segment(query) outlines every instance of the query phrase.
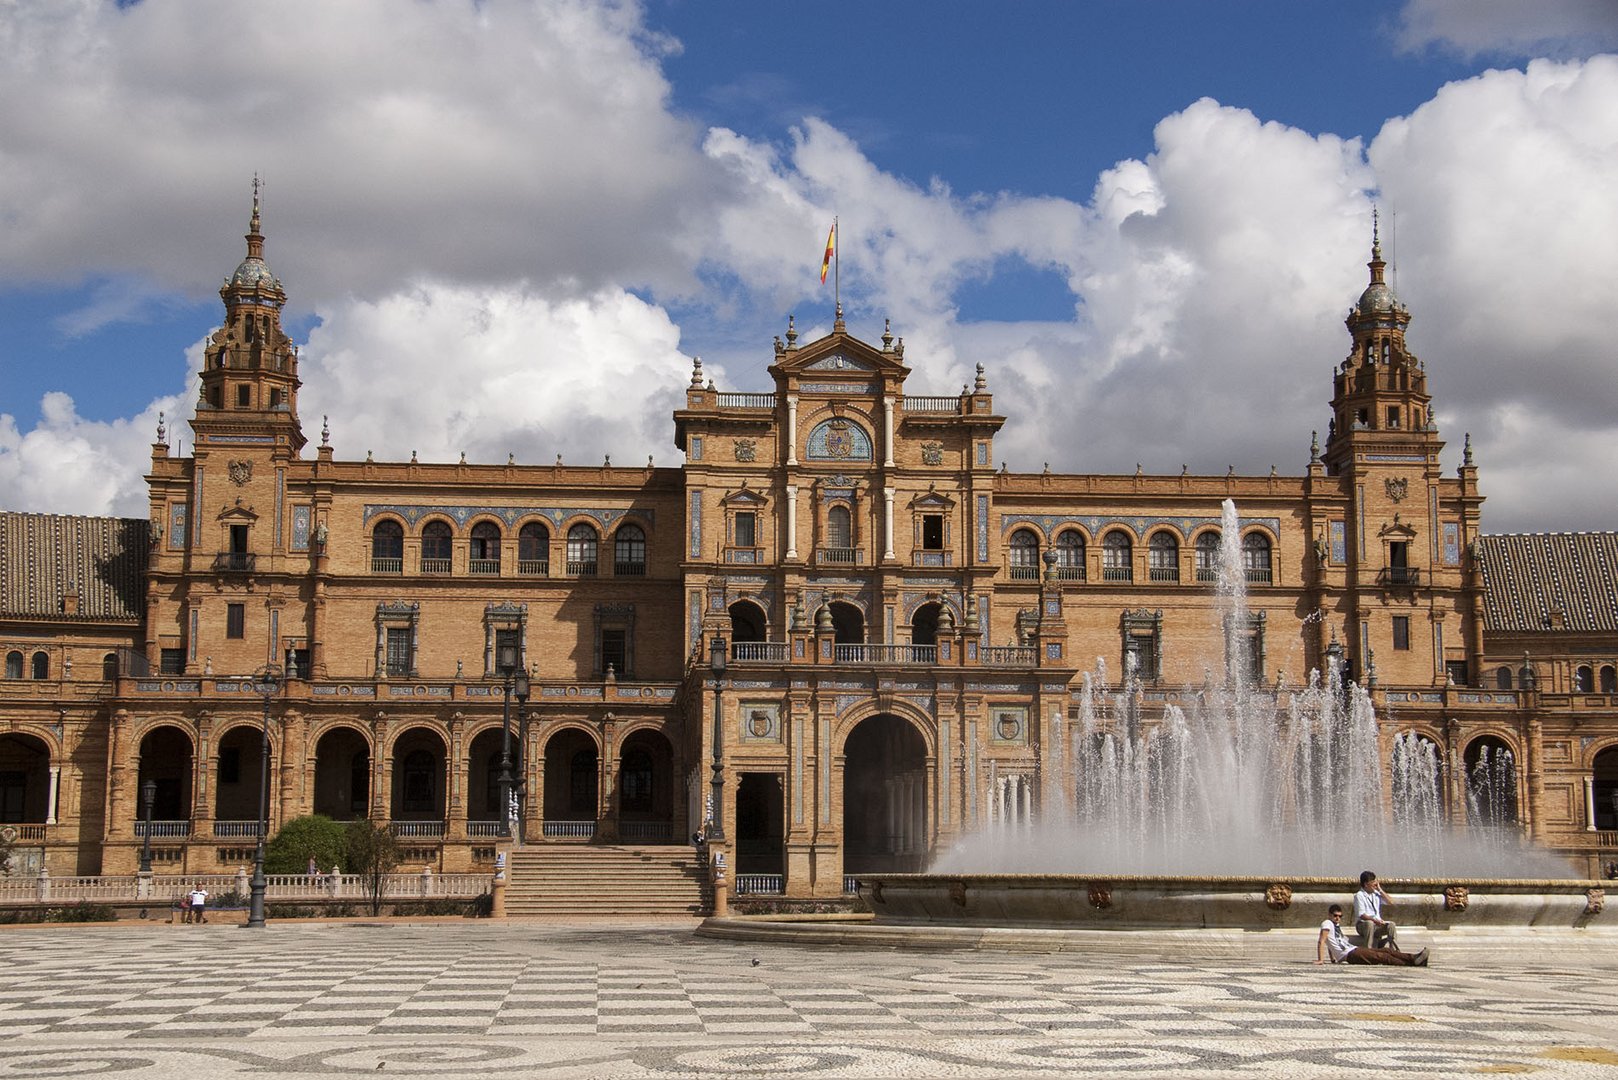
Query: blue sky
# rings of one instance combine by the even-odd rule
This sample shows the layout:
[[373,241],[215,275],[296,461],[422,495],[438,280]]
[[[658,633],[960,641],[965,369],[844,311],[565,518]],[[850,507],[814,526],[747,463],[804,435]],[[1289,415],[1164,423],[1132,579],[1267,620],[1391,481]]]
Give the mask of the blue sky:
[[11,103],[0,127],[0,458],[0,505],[66,512],[144,514],[140,468],[159,408],[184,439],[198,342],[218,323],[217,284],[240,259],[252,174],[264,174],[268,258],[291,296],[288,327],[303,347],[305,429],[329,411],[339,456],[552,460],[676,461],[668,417],[697,354],[727,388],[765,389],[769,339],[793,312],[806,332],[824,332],[831,306],[815,275],[830,215],[843,220],[843,291],[852,330],[874,340],[886,315],[907,339],[915,392],[952,391],[982,361],[1010,422],[999,449],[1014,470],[1113,471],[1300,472],[1347,341],[1341,315],[1363,284],[1371,204],[1389,214],[1414,347],[1428,364],[1450,459],[1472,431],[1495,529],[1618,528],[1616,500],[1588,491],[1587,462],[1618,456],[1609,342],[1618,295],[1611,185],[1618,166],[1618,9],[1605,0],[1413,0],[1380,3],[780,4],[651,0],[643,4],[292,1],[269,9],[183,0],[37,2],[0,11],[1,91]]

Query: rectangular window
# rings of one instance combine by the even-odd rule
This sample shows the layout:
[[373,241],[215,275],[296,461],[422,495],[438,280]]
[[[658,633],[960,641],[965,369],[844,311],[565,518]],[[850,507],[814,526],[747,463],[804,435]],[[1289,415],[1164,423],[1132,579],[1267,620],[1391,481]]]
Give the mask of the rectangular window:
[[1402,570],[1408,568],[1408,542],[1399,541],[1389,543],[1389,567],[1398,570]]
[[627,661],[627,635],[625,630],[604,628],[601,632],[601,654],[603,675],[609,666],[616,675],[625,673]]
[[736,512],[734,530],[734,547],[756,547],[756,514],[751,511]]
[[927,514],[922,517],[921,527],[922,550],[935,551],[944,550],[944,517],[940,514]]
[[1408,651],[1410,647],[1410,621],[1408,616],[1392,616],[1392,625],[1393,647],[1395,651]]
[[233,603],[227,605],[226,637],[230,639],[243,639],[245,635],[245,605]]
[[311,672],[311,654],[309,648],[295,648],[288,650],[289,670],[286,675],[290,678],[300,678],[307,679]]
[[1445,663],[1447,681],[1456,686],[1468,686],[1468,663],[1464,660],[1452,660]]
[[176,675],[183,674],[185,662],[185,650],[181,648],[161,648],[159,668],[161,674],[168,675]]
[[386,674],[391,677],[408,677],[411,672],[411,630],[407,627],[388,627],[386,633]]

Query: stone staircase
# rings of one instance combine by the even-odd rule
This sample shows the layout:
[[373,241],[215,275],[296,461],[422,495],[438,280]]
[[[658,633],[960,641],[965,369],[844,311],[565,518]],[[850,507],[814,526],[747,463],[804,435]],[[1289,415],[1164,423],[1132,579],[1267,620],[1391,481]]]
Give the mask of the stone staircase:
[[624,916],[633,917],[697,916],[707,914],[711,907],[711,890],[703,867],[689,848],[672,846],[610,846],[589,844],[541,843],[512,851],[505,902],[508,917]]

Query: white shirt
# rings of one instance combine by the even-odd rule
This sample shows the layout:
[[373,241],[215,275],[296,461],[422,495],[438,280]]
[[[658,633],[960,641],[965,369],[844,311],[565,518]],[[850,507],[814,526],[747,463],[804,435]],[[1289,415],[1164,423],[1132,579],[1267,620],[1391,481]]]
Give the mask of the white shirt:
[[1382,903],[1380,894],[1363,888],[1354,895],[1354,908],[1353,917],[1355,922],[1365,918],[1370,918],[1379,922],[1382,921]]
[[1326,943],[1329,956],[1333,963],[1340,963],[1350,952],[1354,951],[1355,946],[1351,944],[1343,933],[1338,921],[1328,918],[1321,925],[1321,929],[1326,932]]
[[204,890],[198,889],[191,892],[190,897],[193,906],[201,905],[205,905],[208,893]]

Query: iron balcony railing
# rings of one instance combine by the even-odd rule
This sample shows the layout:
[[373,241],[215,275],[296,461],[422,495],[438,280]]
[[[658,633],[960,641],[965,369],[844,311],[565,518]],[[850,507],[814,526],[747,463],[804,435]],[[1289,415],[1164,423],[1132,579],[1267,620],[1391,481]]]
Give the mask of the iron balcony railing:
[[732,659],[739,662],[755,661],[774,662],[785,662],[788,656],[788,644],[784,642],[733,642],[732,647]]
[[446,834],[446,823],[440,819],[436,821],[395,821],[390,823],[389,829],[396,838],[443,838]]
[[1411,567],[1384,567],[1379,574],[1379,583],[1386,585],[1403,586],[1414,586],[1419,584],[1419,568]]
[[735,879],[737,895],[784,895],[784,876],[777,874],[738,874]]
[[371,563],[372,572],[380,574],[403,574],[403,561],[402,557],[373,556]]
[[253,553],[235,552],[222,552],[217,555],[213,563],[213,570],[217,572],[252,572],[255,568],[256,557]]
[[548,839],[577,839],[588,840],[594,838],[597,822],[593,819],[585,820],[545,820],[542,826],[542,835]]
[[834,646],[834,659],[840,663],[903,664],[937,664],[937,645],[891,644],[874,644],[856,643],[852,644],[838,644]]

